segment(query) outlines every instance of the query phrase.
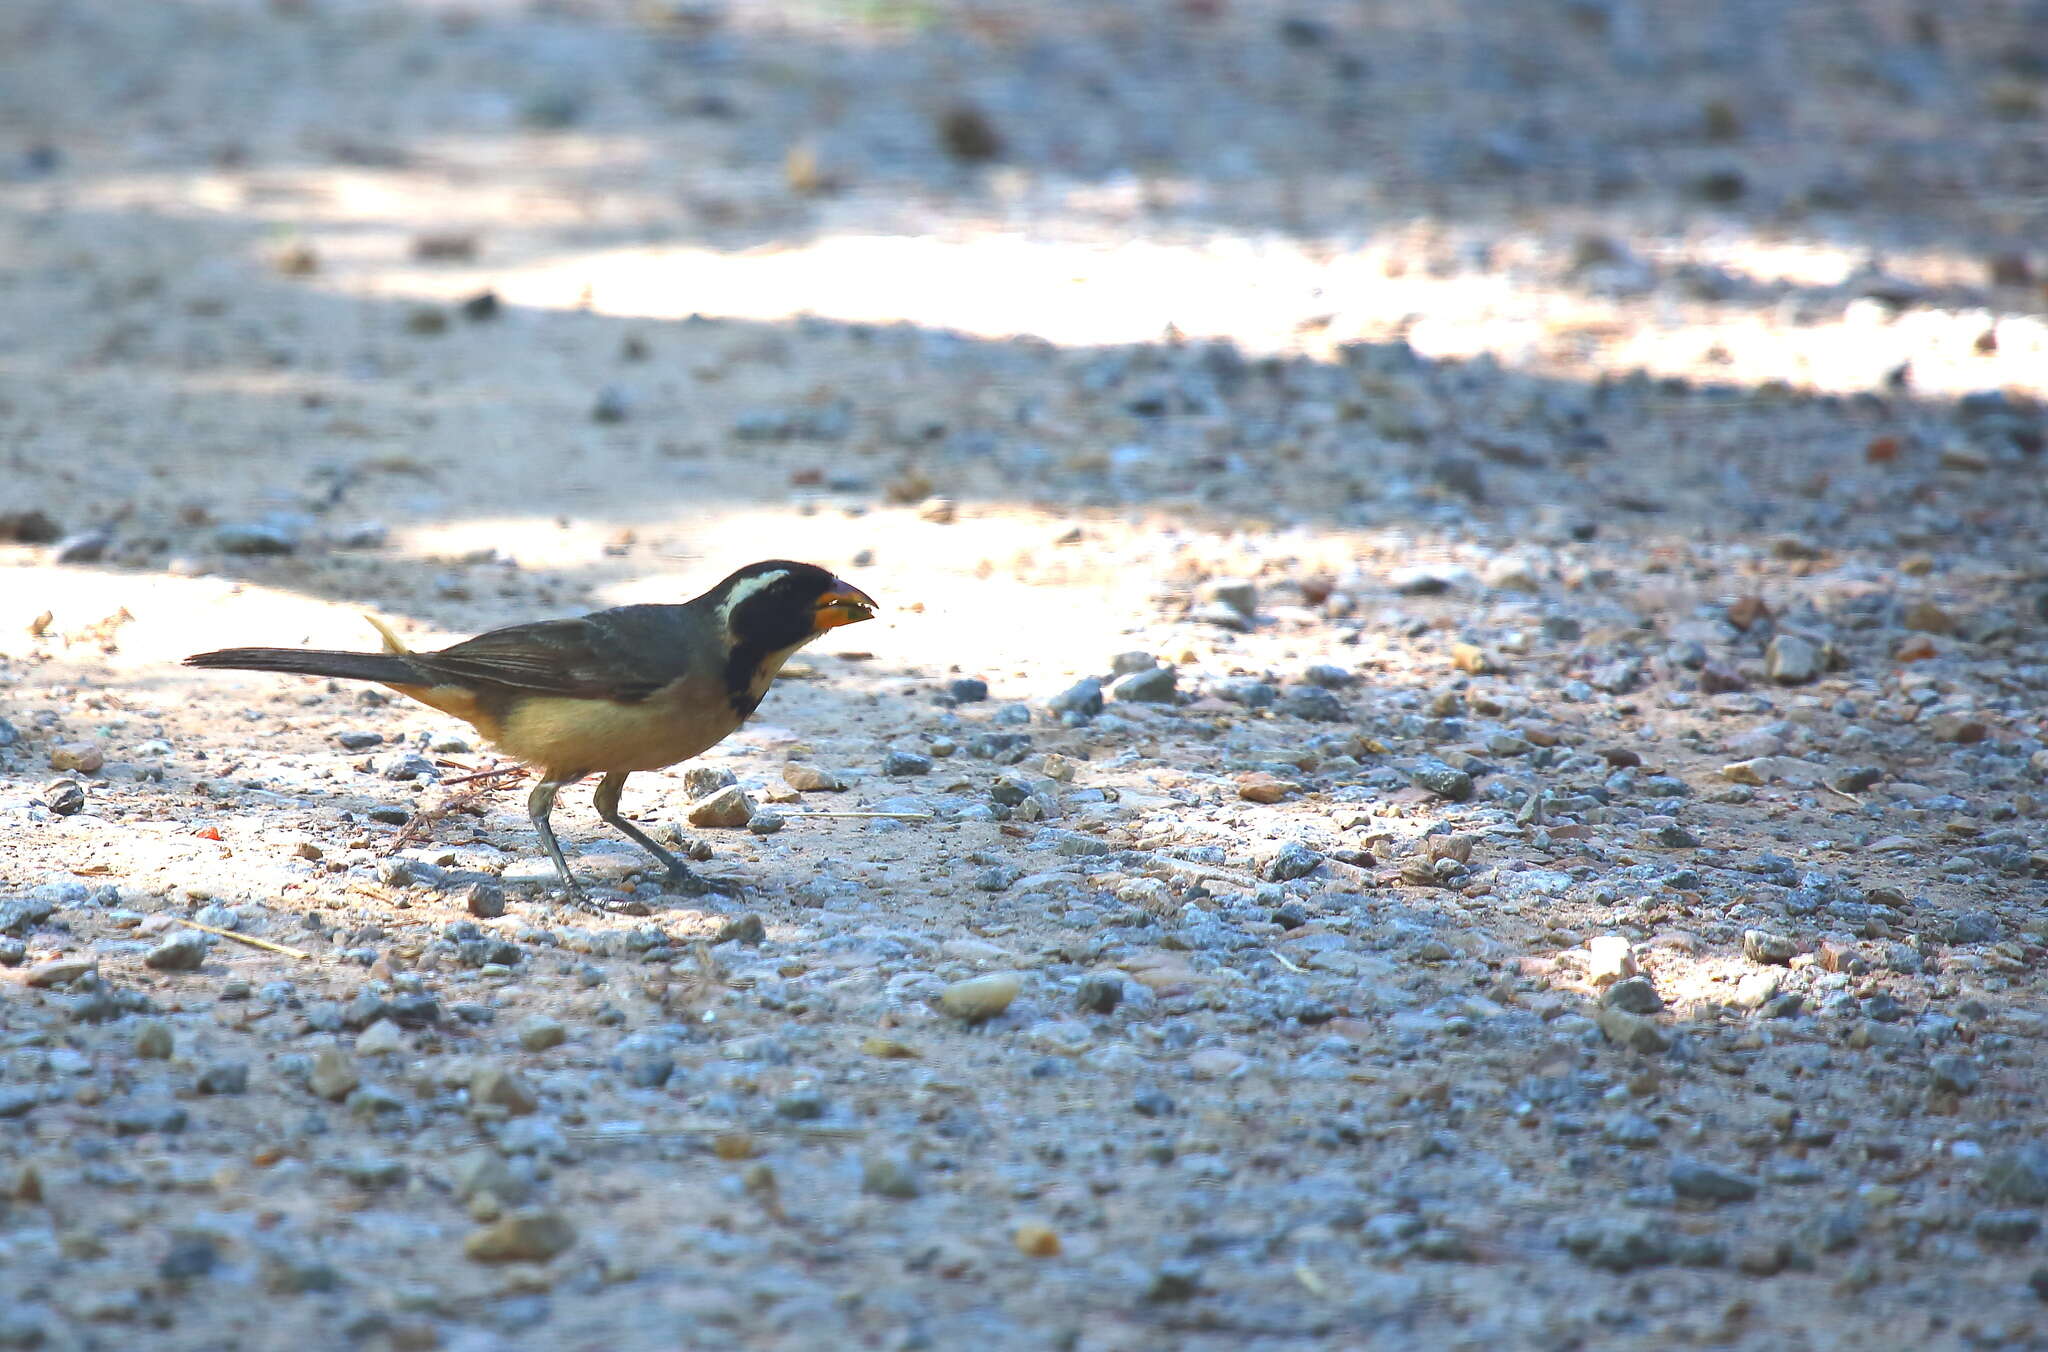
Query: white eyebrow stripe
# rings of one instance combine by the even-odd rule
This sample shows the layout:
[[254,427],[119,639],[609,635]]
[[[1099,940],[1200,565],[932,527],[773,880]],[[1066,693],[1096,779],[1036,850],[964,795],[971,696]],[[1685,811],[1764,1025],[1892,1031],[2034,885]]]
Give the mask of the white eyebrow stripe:
[[735,585],[719,608],[719,614],[722,620],[729,616],[736,607],[754,595],[788,578],[790,574],[785,570],[779,569],[743,579]]

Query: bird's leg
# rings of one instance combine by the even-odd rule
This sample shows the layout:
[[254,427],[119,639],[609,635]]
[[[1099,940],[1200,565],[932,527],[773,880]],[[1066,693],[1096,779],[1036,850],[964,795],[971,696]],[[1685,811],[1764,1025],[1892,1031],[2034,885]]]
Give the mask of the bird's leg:
[[573,780],[541,780],[531,791],[528,801],[529,816],[544,848],[555,868],[565,890],[571,898],[580,902],[587,900],[580,886],[572,876],[549,821],[558,789]]
[[731,891],[730,887],[702,876],[690,869],[678,858],[625,818],[619,811],[619,801],[628,772],[606,773],[594,793],[593,805],[601,818],[619,830],[655,857],[666,868],[668,885],[686,895],[701,895],[707,891]]

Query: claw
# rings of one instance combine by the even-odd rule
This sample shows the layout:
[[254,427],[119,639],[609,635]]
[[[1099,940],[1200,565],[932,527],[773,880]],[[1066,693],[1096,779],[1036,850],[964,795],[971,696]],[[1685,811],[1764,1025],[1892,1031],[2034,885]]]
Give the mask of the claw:
[[665,890],[684,896],[702,896],[713,893],[729,896],[741,895],[741,885],[732,879],[705,876],[678,865],[667,872],[665,880]]

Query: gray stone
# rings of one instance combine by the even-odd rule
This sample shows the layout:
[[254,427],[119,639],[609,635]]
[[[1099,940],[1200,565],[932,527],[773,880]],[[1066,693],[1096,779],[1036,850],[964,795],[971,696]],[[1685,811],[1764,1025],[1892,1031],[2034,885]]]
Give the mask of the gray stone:
[[1262,870],[1263,876],[1272,881],[1285,881],[1306,877],[1324,864],[1324,856],[1298,840],[1284,843],[1266,862]]
[[1808,683],[1817,678],[1822,669],[1823,654],[1819,646],[1804,638],[1789,634],[1780,634],[1773,637],[1766,650],[1766,671],[1771,679],[1782,685],[1796,685]]
[[1089,677],[1081,680],[1047,701],[1047,708],[1057,714],[1073,713],[1091,717],[1101,713],[1104,707],[1103,689],[1102,682],[1098,678]]
[[1110,688],[1110,697],[1118,701],[1141,703],[1173,703],[1178,678],[1176,671],[1170,667],[1155,667],[1126,674],[1117,680]]
[[1419,787],[1452,801],[1463,802],[1473,796],[1474,784],[1471,774],[1436,760],[1426,760],[1410,772],[1410,778]]
[[1759,1183],[1751,1176],[1705,1162],[1687,1158],[1674,1158],[1670,1164],[1669,1181],[1674,1192],[1683,1199],[1717,1203],[1730,1202],[1745,1202],[1753,1199],[1759,1191]]
[[144,959],[145,965],[154,970],[170,972],[187,972],[196,970],[205,962],[211,943],[209,936],[199,931],[185,930],[170,935],[146,954]]

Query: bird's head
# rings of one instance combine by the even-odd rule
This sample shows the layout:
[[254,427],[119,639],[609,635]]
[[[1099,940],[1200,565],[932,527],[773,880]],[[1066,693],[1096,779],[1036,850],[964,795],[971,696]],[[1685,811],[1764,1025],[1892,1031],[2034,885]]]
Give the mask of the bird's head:
[[702,598],[711,604],[736,645],[766,654],[794,648],[833,628],[872,619],[878,604],[864,592],[816,565],[782,560],[765,560],[738,569]]

